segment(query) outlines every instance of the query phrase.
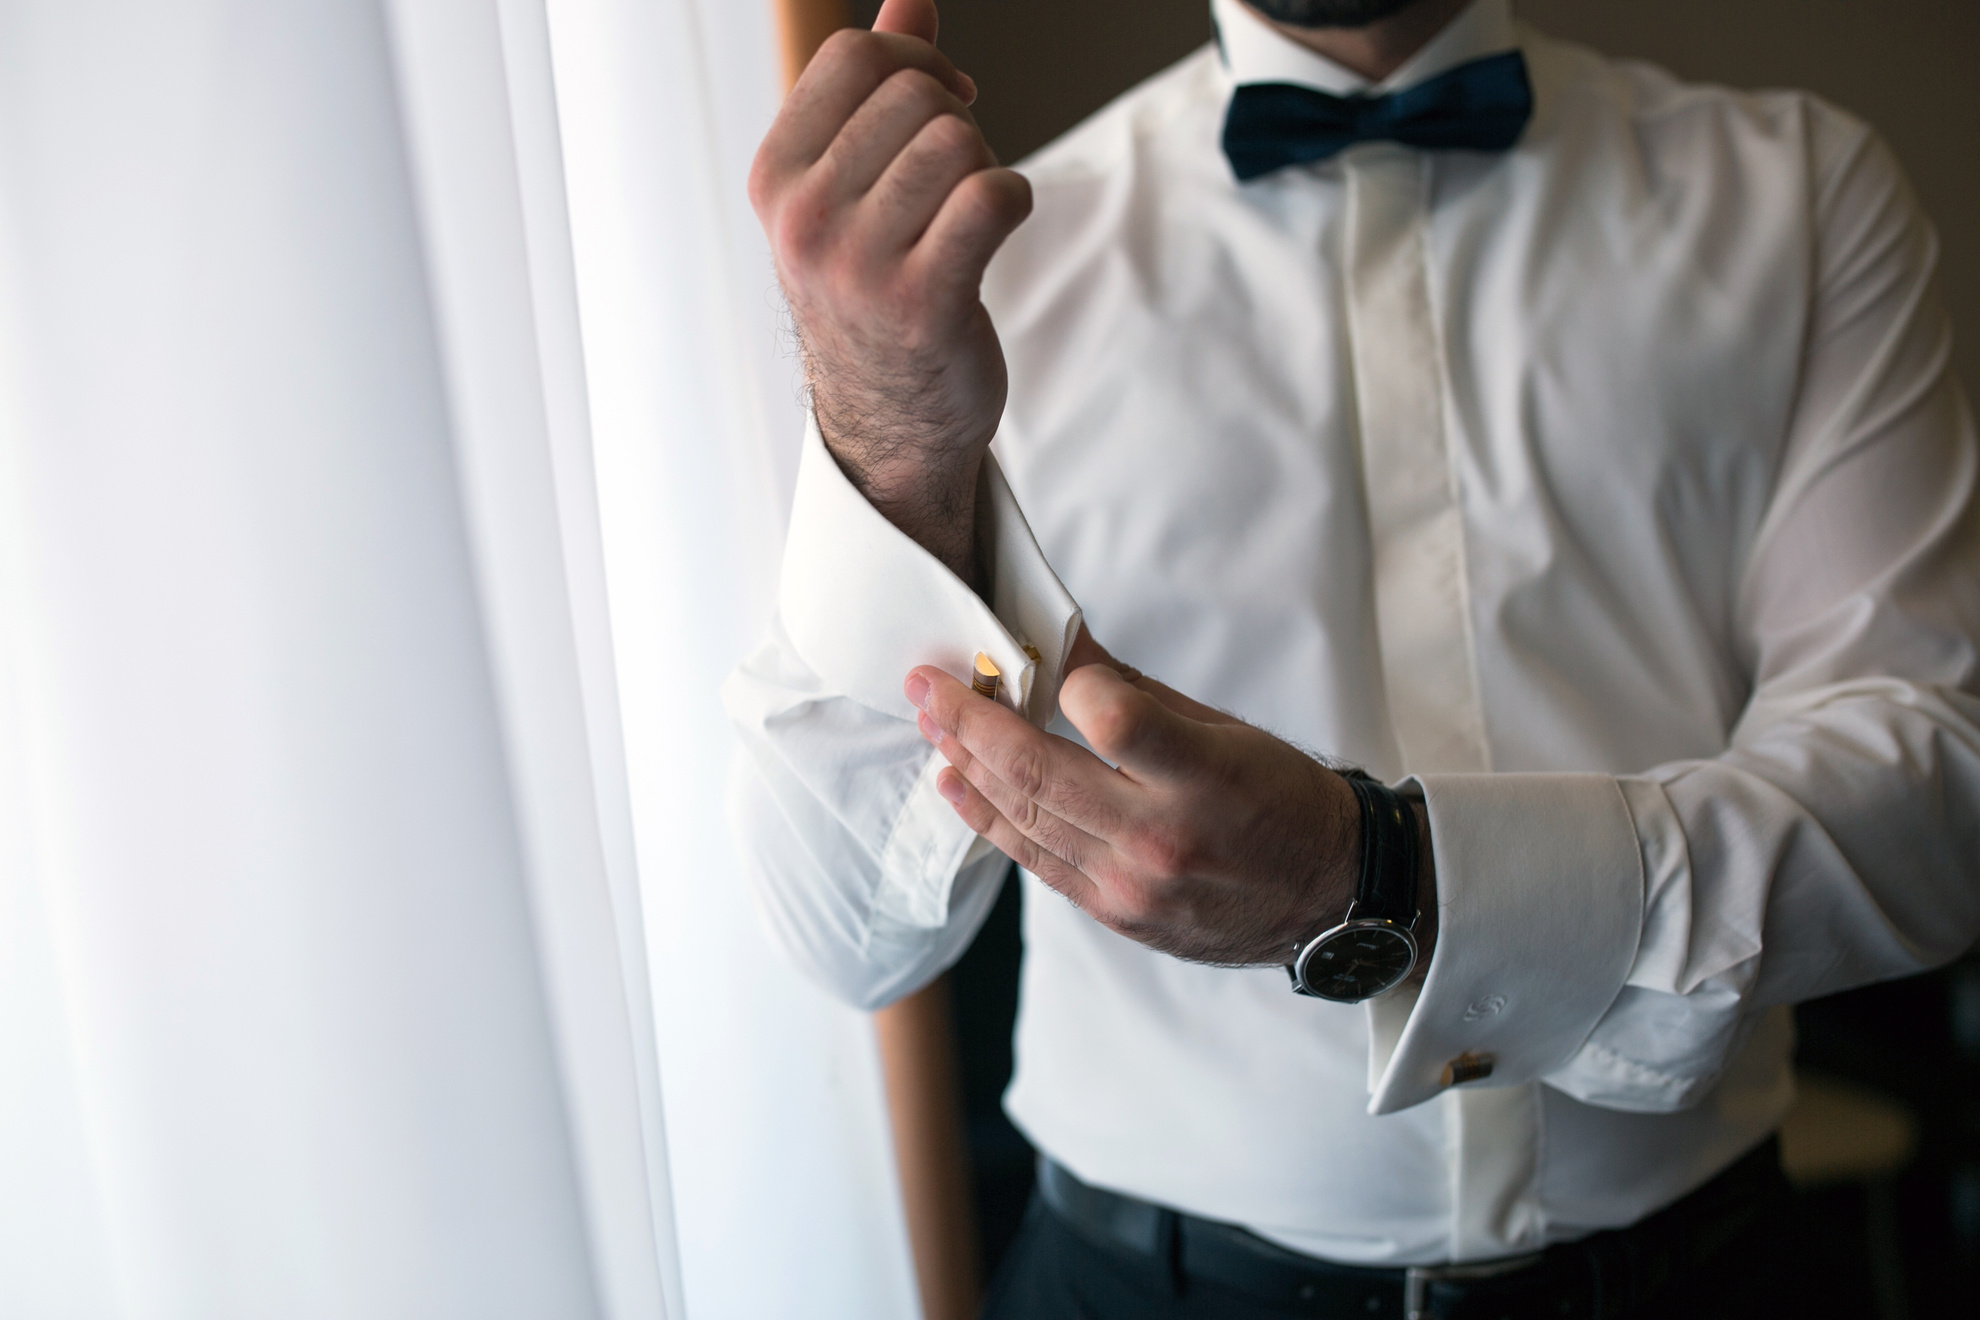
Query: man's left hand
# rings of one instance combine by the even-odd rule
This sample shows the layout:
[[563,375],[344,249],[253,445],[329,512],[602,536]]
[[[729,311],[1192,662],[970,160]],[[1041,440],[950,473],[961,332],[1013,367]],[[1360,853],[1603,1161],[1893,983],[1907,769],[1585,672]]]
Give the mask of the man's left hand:
[[1093,750],[1044,731],[932,666],[917,667],[906,679],[905,694],[920,709],[919,728],[949,762],[937,786],[969,826],[1102,924],[1153,948],[1189,960],[1226,965],[1288,963],[1294,943],[1339,921],[1350,903],[1358,874],[1361,832],[1356,797],[1344,779],[1293,745],[1122,667],[1082,633],[1060,695],[1060,709]]

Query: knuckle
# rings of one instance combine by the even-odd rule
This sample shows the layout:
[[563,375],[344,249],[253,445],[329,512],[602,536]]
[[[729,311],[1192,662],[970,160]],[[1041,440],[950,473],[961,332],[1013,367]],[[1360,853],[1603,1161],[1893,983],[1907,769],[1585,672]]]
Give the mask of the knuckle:
[[817,58],[830,64],[854,67],[875,62],[881,53],[869,30],[844,26],[834,31],[820,45]]
[[966,795],[961,807],[964,819],[973,831],[981,835],[989,835],[996,827],[996,813],[982,798],[980,794]]
[[1043,862],[1043,850],[1032,841],[1018,833],[999,847],[1022,867],[1036,875],[1046,875],[1050,869]]
[[977,155],[983,146],[982,136],[976,128],[957,115],[941,113],[934,116],[920,131],[919,135],[931,151],[946,157],[965,157]]
[[1023,798],[1030,799],[1040,796],[1046,788],[1048,777],[1043,757],[1035,749],[1025,748],[1017,752],[1010,758],[1007,781]]
[[1089,738],[1110,748],[1124,748],[1132,743],[1139,723],[1137,713],[1124,701],[1117,699],[1105,699],[1097,703],[1090,717]]
[[1176,879],[1188,873],[1192,841],[1183,829],[1173,826],[1141,826],[1131,833],[1127,851],[1138,872],[1152,879],[1163,881]]
[[904,67],[890,74],[881,87],[882,93],[902,108],[932,114],[946,108],[949,98],[946,90],[938,80],[920,68]]
[[768,218],[771,211],[776,189],[773,167],[762,152],[754,158],[746,183],[746,192],[753,209],[760,218]]
[[1099,822],[1099,832],[1103,832],[1117,818],[1110,804],[1075,776],[1067,775],[1060,778],[1054,785],[1054,797],[1057,813],[1069,821]]
[[816,183],[806,180],[793,187],[776,207],[769,225],[769,233],[774,248],[783,258],[803,261],[815,259],[828,232],[825,209]]
[[1007,182],[1008,171],[986,168],[970,176],[958,189],[983,223],[998,227],[1012,226],[1029,212],[1028,190],[1022,195]]

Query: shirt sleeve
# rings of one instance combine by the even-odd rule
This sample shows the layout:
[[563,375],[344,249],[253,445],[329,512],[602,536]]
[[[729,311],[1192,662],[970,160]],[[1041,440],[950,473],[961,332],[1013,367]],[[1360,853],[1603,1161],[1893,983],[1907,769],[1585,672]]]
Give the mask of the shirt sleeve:
[[722,696],[742,747],[730,786],[732,824],[759,909],[773,935],[796,962],[838,995],[861,1007],[877,1007],[916,989],[958,958],[994,901],[1007,861],[967,827],[934,788],[942,760],[921,737],[901,687],[910,668],[931,663],[968,682],[976,652],[988,654],[1005,677],[998,699],[1042,726],[1056,711],[1058,677],[1080,625],[1080,611],[1043,557],[994,458],[985,456],[976,515],[990,553],[988,602],[869,505],[842,473],[812,421],[808,422],[779,589],[778,617],[766,642],[732,673]]
[[1975,425],[1949,365],[1949,325],[1932,289],[1937,243],[1886,148],[1859,127],[1837,146],[1816,202],[1818,282],[1801,392],[1772,501],[1741,571],[1734,635],[1752,691],[1722,755],[1651,768],[1639,775],[1423,775],[1414,785],[1427,804],[1438,872],[1440,939],[1420,993],[1371,1003],[1371,1112],[1394,1112],[1439,1093],[1459,1055],[1491,1055],[1491,1086],[1543,1081],[1591,1105],[1648,1112],[1679,1110],[1706,1096],[1757,1014],[1777,1006],[1924,969],[1958,956],[1980,932],[1980,527]]

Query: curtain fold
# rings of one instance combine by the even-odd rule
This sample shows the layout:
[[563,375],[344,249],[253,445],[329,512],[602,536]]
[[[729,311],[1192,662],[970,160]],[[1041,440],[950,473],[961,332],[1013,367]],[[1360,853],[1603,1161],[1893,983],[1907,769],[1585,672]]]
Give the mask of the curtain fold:
[[547,41],[540,6],[472,0],[390,0],[386,5],[466,518],[530,890],[541,975],[551,1017],[596,1280],[609,1316],[681,1315],[657,1059],[633,1034],[652,1038],[638,898],[631,874],[610,875],[607,856],[630,861],[617,740],[586,711],[615,707],[610,667],[579,655],[609,646],[594,503],[587,468],[587,412],[568,370],[581,363],[568,226],[557,224],[561,183]]
[[[49,1094],[50,1077],[6,1071],[7,1241],[0,1311],[23,1316],[293,1317],[602,1315],[518,806],[463,495],[386,25],[375,7],[345,4],[15,2],[0,10],[0,157],[10,350],[4,443],[12,482],[5,618],[24,792],[4,805],[33,862],[0,882],[33,894],[47,978],[8,990],[10,1020],[65,1019],[70,1096]],[[74,1148],[42,1148],[13,1107],[33,1094],[78,1121]],[[39,1222],[82,1179],[90,1220]],[[93,1261],[85,1278],[55,1268],[80,1253]]]
[[731,737],[715,693],[729,669],[760,637],[768,617],[802,427],[799,384],[769,255],[743,191],[749,160],[781,97],[768,4],[655,4],[648,0],[548,0],[547,9],[563,139],[611,613],[634,823],[648,926],[687,1305],[695,1319],[826,1313],[884,1320],[917,1314],[870,1018],[833,1001],[793,972],[754,920],[725,822]]
[[748,914],[720,806],[729,745],[714,686],[763,622],[797,439],[794,373],[778,352],[774,282],[740,196],[749,151],[775,105],[775,48],[762,7],[630,0],[11,0],[0,8],[0,1056],[0,1315],[30,1319],[905,1316],[914,1311],[868,1025],[784,972]]

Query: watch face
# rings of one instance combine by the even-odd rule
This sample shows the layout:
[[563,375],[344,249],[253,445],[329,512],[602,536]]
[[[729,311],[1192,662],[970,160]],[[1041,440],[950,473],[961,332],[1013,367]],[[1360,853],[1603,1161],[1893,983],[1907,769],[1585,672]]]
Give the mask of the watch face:
[[1416,959],[1415,941],[1403,927],[1387,921],[1352,922],[1325,934],[1307,951],[1297,969],[1297,980],[1310,995],[1337,1001],[1354,1002],[1374,997],[1395,986],[1409,974]]

